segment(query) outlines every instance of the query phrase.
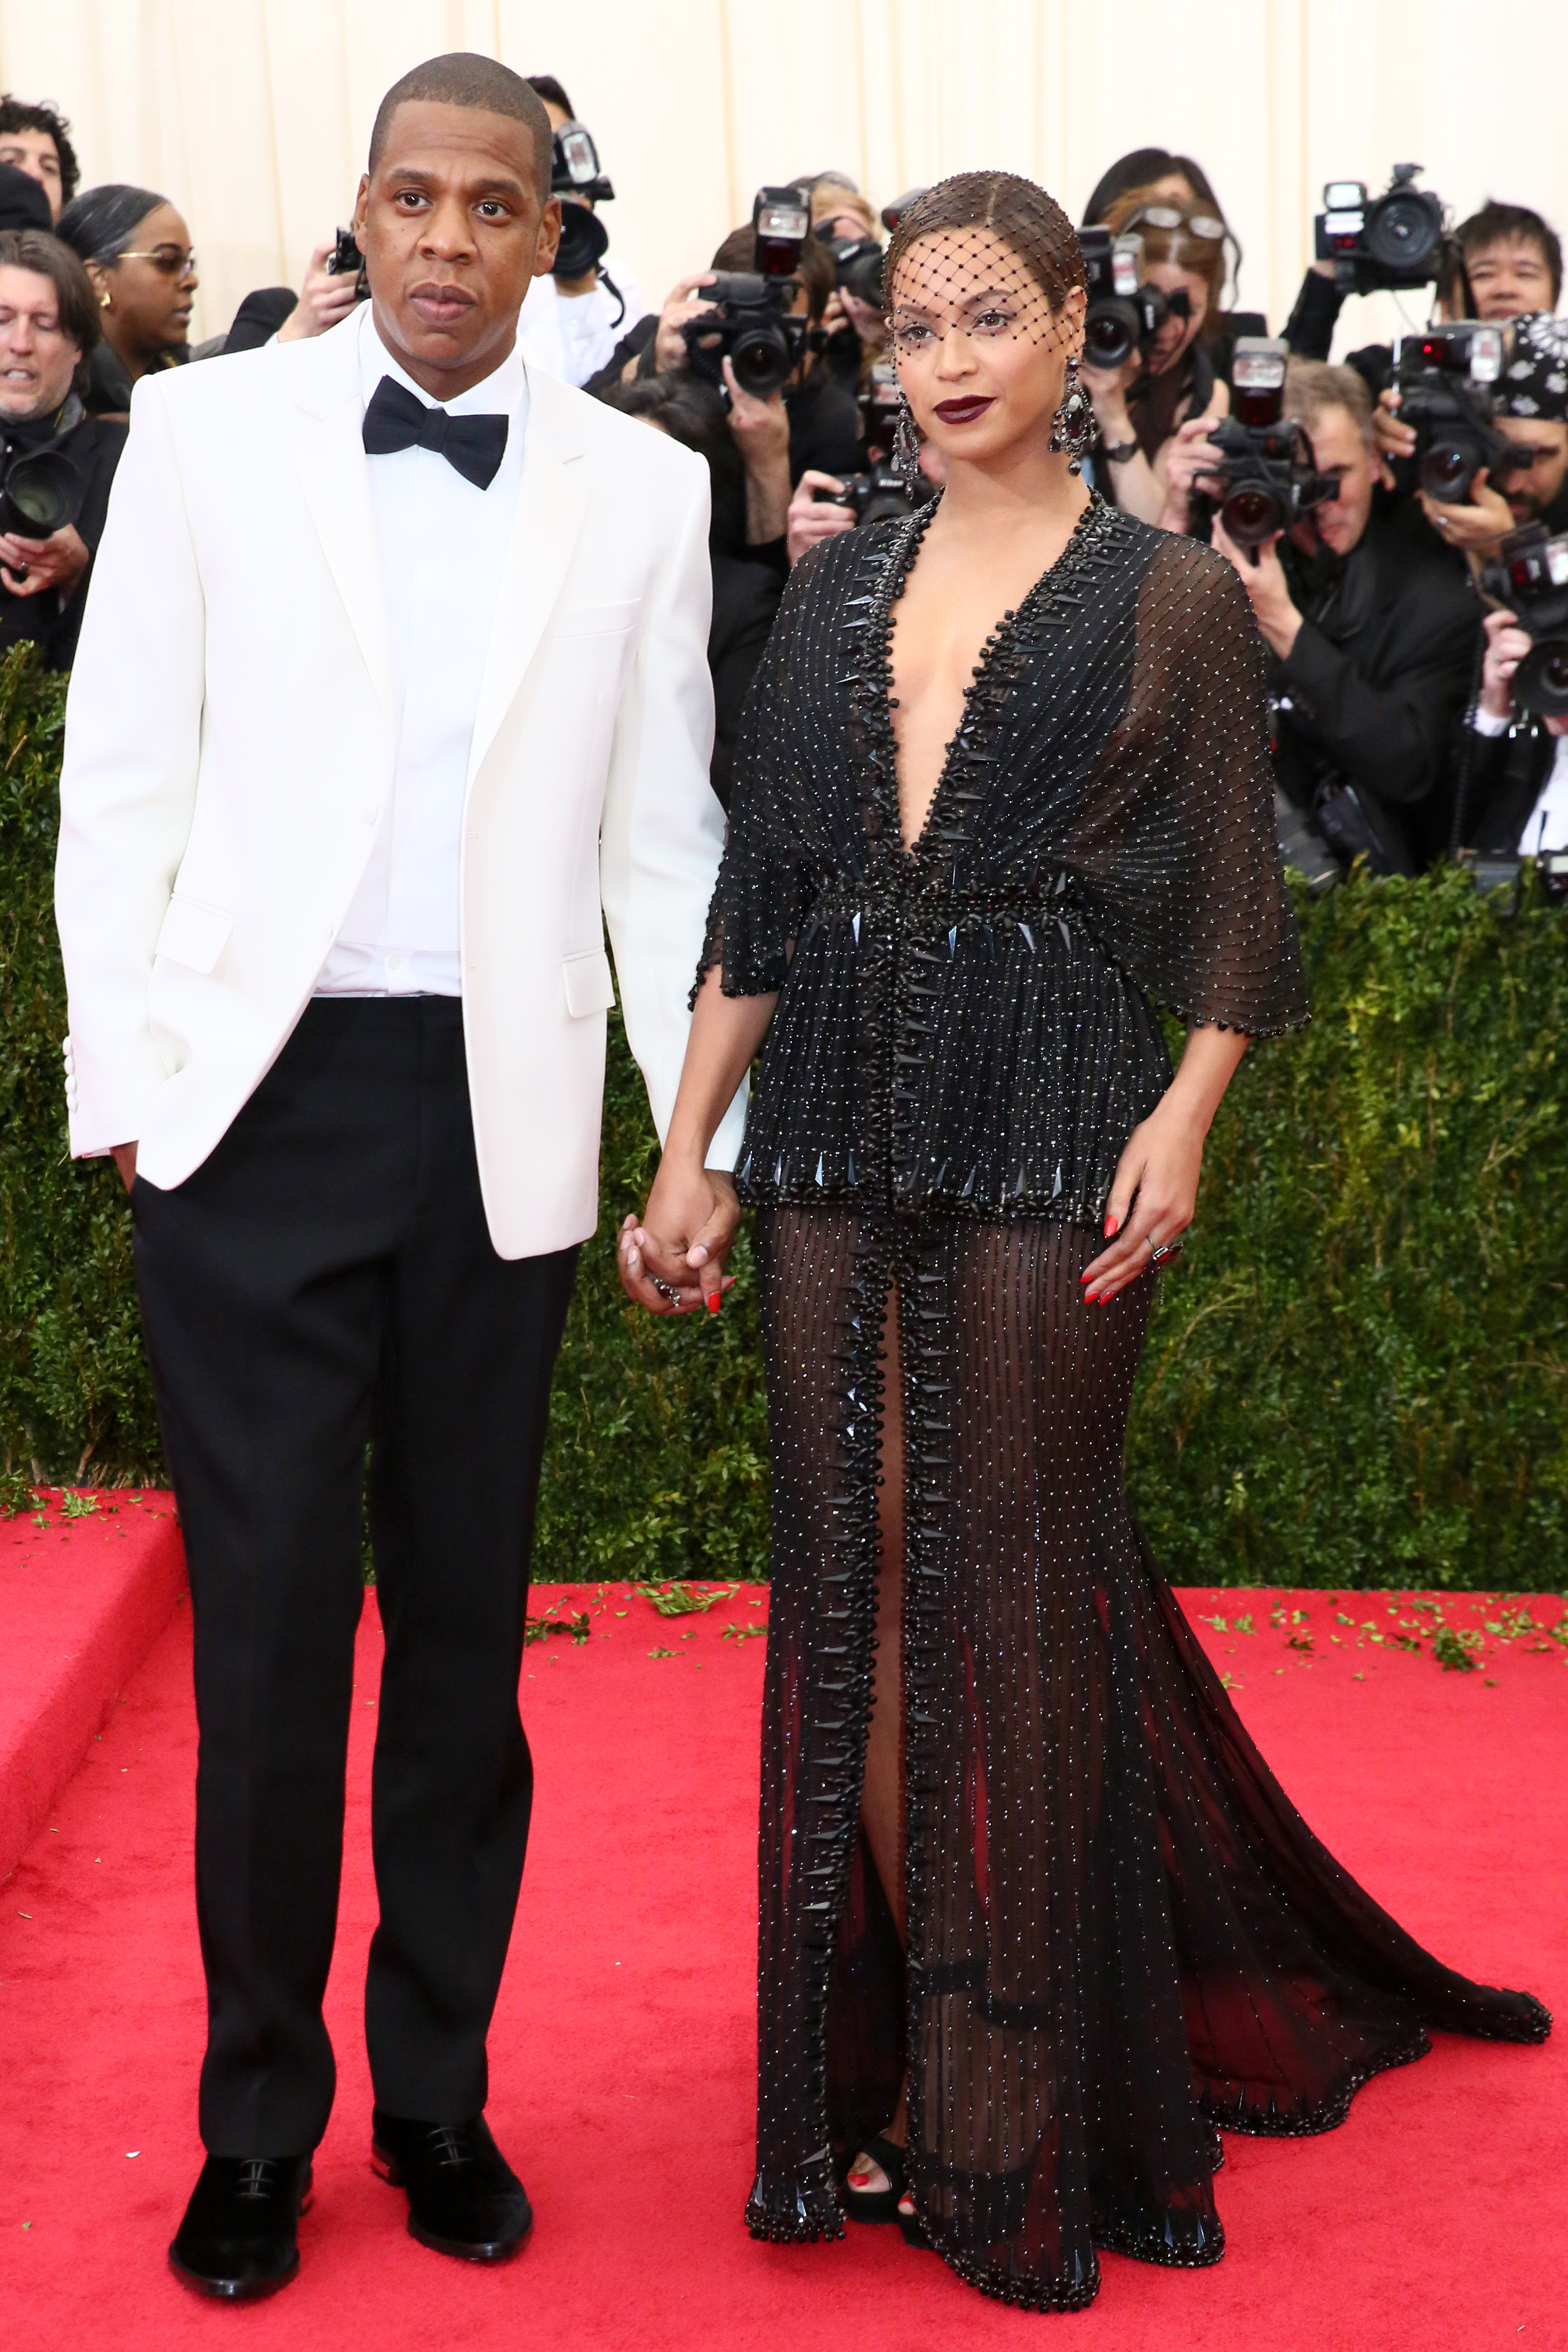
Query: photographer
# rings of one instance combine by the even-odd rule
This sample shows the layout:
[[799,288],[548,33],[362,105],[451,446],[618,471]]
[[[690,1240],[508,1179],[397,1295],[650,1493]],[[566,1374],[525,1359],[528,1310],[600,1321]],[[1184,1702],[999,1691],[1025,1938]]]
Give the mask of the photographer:
[[1229,411],[1229,394],[1201,336],[1206,321],[1218,312],[1225,277],[1224,225],[1202,200],[1192,202],[1144,187],[1127,191],[1109,204],[1105,226],[1115,237],[1137,235],[1143,243],[1143,281],[1164,298],[1169,312],[1152,338],[1115,370],[1083,365],[1080,378],[1093,405],[1102,444],[1095,452],[1096,479],[1112,503],[1149,522],[1158,522],[1166,502],[1166,455],[1180,425],[1187,420],[1222,416]]
[[58,224],[62,209],[75,194],[80,173],[67,120],[49,103],[27,103],[6,92],[0,96],[0,163],[23,171],[41,186],[49,206],[51,225]]
[[[98,305],[79,260],[52,236],[32,229],[0,231],[0,650],[30,639],[52,668],[69,667],[80,628],[91,562],[104,527],[112,478],[126,439],[126,427],[88,415],[77,388],[100,334]],[[54,509],[68,517],[41,537],[29,527]]]
[[[1503,455],[1476,473],[1468,499],[1444,504],[1420,490],[1418,501],[1429,523],[1447,545],[1465,553],[1474,568],[1495,553],[1503,535],[1530,522],[1544,522],[1552,532],[1568,530],[1568,321],[1542,310],[1512,321],[1502,375],[1491,391],[1491,429],[1503,446]],[[1385,405],[1400,395],[1387,393],[1377,420],[1380,443],[1386,450],[1394,435],[1403,437],[1399,455],[1414,450],[1415,435]]]
[[[782,399],[788,427],[787,477],[793,484],[809,468],[833,476],[853,472],[858,458],[859,422],[854,397],[822,364],[819,354],[826,339],[824,319],[837,279],[832,259],[815,235],[802,238],[795,268],[789,276],[773,280],[784,315],[800,320],[805,328],[801,353],[783,388]],[[692,369],[692,346],[688,332],[709,313],[714,316],[716,340],[722,325],[706,294],[717,273],[753,272],[756,266],[756,234],[751,224],[733,230],[717,249],[710,269],[679,280],[658,317],[646,316],[618,345],[609,365],[589,379],[584,389],[600,394],[613,383]]]
[[671,373],[610,387],[601,396],[606,404],[662,431],[705,458],[710,469],[711,498],[710,537],[714,603],[707,653],[714,689],[715,730],[710,780],[727,812],[733,757],[742,704],[777,612],[784,579],[774,548],[762,549],[749,536],[758,524],[739,446],[716,390],[687,373]]
[[[1473,590],[1436,549],[1413,541],[1377,498],[1388,474],[1373,439],[1371,396],[1361,375],[1347,368],[1292,361],[1287,374],[1283,414],[1305,426],[1318,473],[1336,486],[1335,497],[1312,508],[1302,521],[1250,552],[1234,544],[1216,519],[1213,543],[1235,565],[1270,652],[1276,782],[1286,800],[1345,868],[1363,854],[1374,872],[1412,872],[1445,853],[1447,838],[1445,761],[1451,730],[1467,692],[1478,630]],[[1184,527],[1186,488],[1175,492],[1163,520],[1168,527]]]
[[613,184],[600,173],[597,150],[557,78],[542,73],[526,78],[544,106],[553,133],[552,191],[563,205],[563,234],[552,274],[533,280],[520,317],[520,336],[525,351],[573,385],[584,387],[610,360],[622,331],[641,313],[640,291],[631,272],[620,262],[611,265],[608,236],[597,215],[597,205],[614,197]]
[[[1196,215],[1218,221],[1224,230],[1223,244],[1228,250],[1227,279],[1233,290],[1238,288],[1242,249],[1206,174],[1194,159],[1155,146],[1129,152],[1106,170],[1095,188],[1083,215],[1084,226],[1107,226],[1111,205],[1131,191],[1141,190],[1147,199],[1190,205]],[[1268,329],[1264,315],[1216,307],[1205,320],[1202,338],[1217,373],[1229,383],[1231,352],[1237,336],[1266,336]]]
[[1484,624],[1485,651],[1479,696],[1461,737],[1453,830],[1455,845],[1504,856],[1568,850],[1568,715],[1543,715],[1516,710],[1513,681],[1521,665],[1531,653],[1532,640],[1507,608],[1490,612]]
[[[1436,267],[1436,312],[1440,319],[1504,322],[1522,313],[1554,309],[1561,294],[1563,264],[1560,239],[1543,218],[1531,208],[1489,200],[1447,239]],[[1284,335],[1295,356],[1326,361],[1348,286],[1342,285],[1341,266],[1332,260],[1316,260],[1310,266]],[[1372,344],[1348,354],[1344,363],[1357,368],[1375,397],[1389,388],[1394,365],[1391,346]],[[1379,443],[1391,457],[1406,456],[1412,445],[1406,433],[1389,434],[1379,417]]]
[[845,175],[827,172],[809,183],[812,234],[825,246],[835,264],[837,281],[822,321],[827,337],[823,363],[853,394],[858,388],[868,365],[885,352],[888,343],[887,320],[880,296],[881,224],[872,205]]
[[99,308],[102,339],[91,354],[86,405],[97,415],[128,415],[132,386],[145,373],[190,360],[189,329],[198,278],[189,232],[182,216],[163,195],[121,184],[107,184],[79,194],[61,213],[57,232],[85,266]]

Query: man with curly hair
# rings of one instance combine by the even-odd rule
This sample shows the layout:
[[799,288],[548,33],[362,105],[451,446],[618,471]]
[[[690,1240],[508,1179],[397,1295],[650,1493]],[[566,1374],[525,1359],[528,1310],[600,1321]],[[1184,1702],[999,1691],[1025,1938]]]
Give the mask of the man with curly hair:
[[58,222],[63,207],[71,200],[79,182],[79,166],[69,134],[70,124],[57,107],[47,102],[26,102],[8,93],[0,94],[0,163],[20,170],[41,185],[48,200],[52,221]]

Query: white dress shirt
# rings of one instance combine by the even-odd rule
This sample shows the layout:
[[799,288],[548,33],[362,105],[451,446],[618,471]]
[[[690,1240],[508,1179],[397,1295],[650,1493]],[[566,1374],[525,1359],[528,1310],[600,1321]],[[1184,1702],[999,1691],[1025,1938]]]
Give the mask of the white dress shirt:
[[[366,459],[387,616],[397,735],[393,788],[359,887],[315,987],[321,994],[461,994],[459,933],[461,822],[470,743],[499,591],[516,519],[528,402],[526,372],[516,348],[483,382],[442,404],[452,415],[506,413],[510,421],[502,464],[484,491],[468,481],[441,454],[417,447]],[[366,302],[359,321],[361,399],[366,404],[387,375],[428,406],[436,405],[386,352]]]
[[578,388],[607,364],[620,338],[633,328],[643,314],[640,293],[635,278],[607,253],[599,267],[613,278],[620,300],[602,279],[584,294],[564,296],[552,276],[533,279],[520,317],[520,340],[529,360]]
[[[1520,853],[1532,856],[1546,851],[1568,849],[1568,735],[1557,737],[1553,762],[1536,803],[1519,839]],[[1477,709],[1472,722],[1476,732],[1492,739],[1506,733],[1510,722]]]

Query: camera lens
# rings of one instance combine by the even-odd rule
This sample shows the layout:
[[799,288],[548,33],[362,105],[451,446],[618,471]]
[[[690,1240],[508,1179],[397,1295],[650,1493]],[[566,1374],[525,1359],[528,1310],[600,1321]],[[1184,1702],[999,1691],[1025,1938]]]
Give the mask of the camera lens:
[[743,390],[761,399],[769,397],[788,381],[794,362],[784,338],[775,329],[755,328],[742,331],[731,349],[731,359],[736,380]]
[[44,451],[15,460],[5,480],[4,497],[0,500],[0,526],[26,537],[45,539],[74,521],[84,496],[84,479],[73,463],[58,451]]
[[1089,365],[1112,370],[1124,364],[1137,346],[1141,321],[1131,304],[1118,299],[1090,305],[1086,318],[1084,359]]
[[1436,244],[1438,234],[1429,205],[1415,194],[1402,193],[1391,195],[1372,208],[1366,218],[1364,239],[1367,250],[1379,264],[1405,271],[1426,263]]
[[1568,714],[1568,637],[1557,636],[1538,640],[1514,674],[1514,698],[1520,709],[1545,717],[1559,717]]
[[1259,484],[1242,484],[1232,490],[1223,502],[1220,520],[1226,533],[1237,545],[1258,546],[1282,528],[1285,518],[1279,500],[1272,491]]
[[1420,488],[1438,502],[1463,502],[1468,496],[1477,463],[1477,453],[1465,441],[1450,438],[1435,440],[1421,459],[1419,469]]

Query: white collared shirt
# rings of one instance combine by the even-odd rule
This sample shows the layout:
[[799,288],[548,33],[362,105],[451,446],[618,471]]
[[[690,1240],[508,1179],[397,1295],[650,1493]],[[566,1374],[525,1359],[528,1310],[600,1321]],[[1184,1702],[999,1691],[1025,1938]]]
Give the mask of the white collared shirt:
[[[392,789],[361,884],[316,985],[318,993],[460,995],[459,891],[461,824],[469,749],[498,597],[516,518],[529,398],[523,363],[516,349],[483,382],[442,404],[453,415],[506,413],[510,421],[505,454],[495,478],[482,492],[437,453],[417,447],[366,459],[388,626],[397,743]],[[436,406],[384,350],[367,302],[360,319],[361,400],[367,405],[382,378],[388,375],[428,406]]]
[[[1521,832],[1518,846],[1521,855],[1536,856],[1545,851],[1568,849],[1568,735],[1556,738],[1554,759],[1536,803]],[[1506,732],[1510,722],[1477,709],[1471,722],[1478,734],[1494,738]]]

